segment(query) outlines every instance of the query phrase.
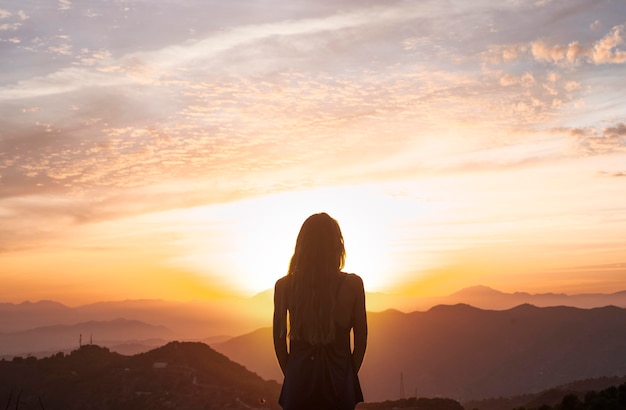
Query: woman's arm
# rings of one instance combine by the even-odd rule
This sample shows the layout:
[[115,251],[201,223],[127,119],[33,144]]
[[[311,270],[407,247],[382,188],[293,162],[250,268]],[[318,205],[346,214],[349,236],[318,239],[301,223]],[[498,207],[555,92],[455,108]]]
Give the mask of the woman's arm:
[[354,347],[352,357],[356,372],[358,372],[362,364],[366,350],[368,329],[367,328],[367,324],[364,287],[362,279],[358,276],[354,275],[357,280],[354,281],[354,289],[356,293],[356,297],[354,302],[352,314],[354,338]]
[[274,296],[273,332],[273,337],[275,353],[283,374],[285,373],[288,358],[287,339],[287,329],[286,325],[287,315],[286,297],[284,283],[282,280],[278,280],[275,285]]

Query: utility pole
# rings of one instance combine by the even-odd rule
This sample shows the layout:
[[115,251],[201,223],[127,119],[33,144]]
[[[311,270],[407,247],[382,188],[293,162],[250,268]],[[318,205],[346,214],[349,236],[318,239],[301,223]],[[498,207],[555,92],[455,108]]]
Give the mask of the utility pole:
[[404,381],[403,377],[403,373],[401,371],[400,376],[400,399],[404,399],[405,397]]

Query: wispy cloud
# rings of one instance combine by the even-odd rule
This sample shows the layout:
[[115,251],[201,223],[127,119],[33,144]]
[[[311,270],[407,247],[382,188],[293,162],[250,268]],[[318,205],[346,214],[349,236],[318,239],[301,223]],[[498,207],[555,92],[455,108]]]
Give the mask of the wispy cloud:
[[599,155],[613,153],[626,152],[626,125],[623,123],[618,123],[613,126],[599,129],[591,127],[585,128],[577,128],[569,130],[569,133],[576,138],[578,148],[586,155]]

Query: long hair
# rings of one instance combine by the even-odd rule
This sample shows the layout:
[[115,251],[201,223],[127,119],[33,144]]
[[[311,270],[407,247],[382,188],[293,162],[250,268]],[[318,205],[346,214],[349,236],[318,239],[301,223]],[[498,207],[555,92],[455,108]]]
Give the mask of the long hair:
[[314,344],[326,344],[332,342],[335,336],[334,309],[338,283],[338,274],[344,266],[346,256],[342,234],[338,222],[325,213],[318,213],[307,218],[301,228],[297,238],[294,253],[290,262],[288,273],[291,277],[289,295],[290,339],[304,341]]

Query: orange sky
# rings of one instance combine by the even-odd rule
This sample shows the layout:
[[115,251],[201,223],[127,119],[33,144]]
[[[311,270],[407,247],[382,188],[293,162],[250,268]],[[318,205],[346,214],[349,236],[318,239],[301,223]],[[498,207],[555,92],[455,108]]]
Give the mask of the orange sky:
[[424,296],[444,295],[478,283],[509,292],[613,292],[626,289],[626,107],[623,102],[626,26],[626,5],[616,1],[591,6],[553,1],[451,3],[443,9],[438,2],[391,2],[382,8],[355,2],[309,4],[297,1],[287,8],[276,5],[268,15],[266,3],[200,5],[193,2],[89,3],[63,1],[44,5],[1,5],[0,11],[0,302],[51,299],[72,305],[95,301],[146,298],[186,300],[253,294],[269,288],[285,271],[301,223],[310,213],[326,211],[340,221],[348,253],[346,270],[362,275],[368,290]]

